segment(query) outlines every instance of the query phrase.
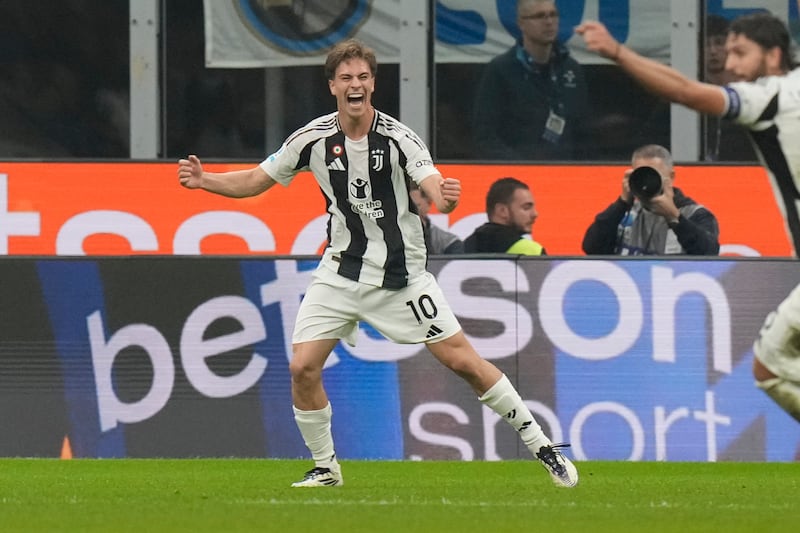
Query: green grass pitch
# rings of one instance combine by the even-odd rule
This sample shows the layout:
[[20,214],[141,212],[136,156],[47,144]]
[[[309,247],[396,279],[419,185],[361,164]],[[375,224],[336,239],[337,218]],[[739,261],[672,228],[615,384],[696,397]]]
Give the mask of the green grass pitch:
[[378,532],[561,532],[757,532],[794,530],[800,521],[800,463],[733,463],[579,462],[580,485],[572,490],[554,487],[544,469],[534,461],[479,462],[343,461],[344,487],[293,490],[288,486],[312,466],[309,461],[260,459],[107,459],[103,460],[1,459],[0,464],[0,532],[34,531],[195,532],[271,531]]

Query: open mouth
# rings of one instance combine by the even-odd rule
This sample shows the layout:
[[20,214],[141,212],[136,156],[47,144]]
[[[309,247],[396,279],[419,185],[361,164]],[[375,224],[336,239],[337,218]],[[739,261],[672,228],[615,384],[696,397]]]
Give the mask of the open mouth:
[[364,103],[365,97],[364,93],[352,93],[347,96],[347,100],[349,104],[354,105],[360,105]]

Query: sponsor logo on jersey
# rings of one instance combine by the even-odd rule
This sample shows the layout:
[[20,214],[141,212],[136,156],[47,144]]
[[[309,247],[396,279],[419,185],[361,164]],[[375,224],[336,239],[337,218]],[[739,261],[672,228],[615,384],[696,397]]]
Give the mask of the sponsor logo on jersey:
[[379,219],[385,216],[384,212],[382,209],[382,202],[379,200],[370,200],[370,201],[354,203],[351,204],[351,210],[355,213],[361,214],[371,219]]
[[365,180],[366,179],[360,177],[356,177],[349,183],[349,187],[350,195],[354,198],[358,200],[363,200],[369,197],[371,190],[369,181]]

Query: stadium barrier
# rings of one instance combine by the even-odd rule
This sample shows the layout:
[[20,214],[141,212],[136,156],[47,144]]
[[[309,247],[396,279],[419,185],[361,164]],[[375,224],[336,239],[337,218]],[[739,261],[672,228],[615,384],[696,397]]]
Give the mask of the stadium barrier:
[[[0,258],[0,456],[85,457],[298,457],[308,456],[293,420],[288,369],[293,318],[317,258],[302,257],[186,257],[175,256],[43,257]],[[507,373],[552,439],[570,441],[575,459],[699,461],[793,461],[800,443],[800,427],[752,384],[752,343],[764,318],[800,279],[794,260],[733,258],[691,260],[583,258],[432,258],[430,264],[477,350]],[[333,407],[337,453],[344,459],[494,460],[529,457],[513,430],[478,402],[467,385],[439,365],[422,346],[392,344],[363,324],[356,347],[338,345],[323,374]]]
[[[83,162],[61,163],[0,162],[0,255],[81,255],[316,254],[324,244],[326,223],[324,200],[310,174],[300,173],[290,187],[276,187],[265,195],[240,201],[181,188],[177,183],[176,163],[119,162],[115,163]],[[462,178],[464,193],[458,209],[449,215],[433,214],[432,221],[464,237],[485,220],[484,197],[492,181],[503,176],[514,176],[531,185],[540,216],[534,228],[535,237],[551,255],[581,255],[582,236],[594,217],[618,196],[625,167],[621,165],[438,165],[444,175]],[[711,210],[720,220],[722,255],[781,257],[792,256],[791,246],[765,170],[758,166],[687,165],[676,167],[675,185]],[[253,164],[215,164],[205,164],[208,170],[218,171],[245,168]]]

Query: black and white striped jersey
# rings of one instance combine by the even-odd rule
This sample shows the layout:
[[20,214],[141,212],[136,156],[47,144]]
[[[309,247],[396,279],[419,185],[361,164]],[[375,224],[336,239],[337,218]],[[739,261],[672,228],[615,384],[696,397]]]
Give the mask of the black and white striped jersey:
[[393,289],[405,287],[409,279],[425,272],[427,255],[422,224],[409,194],[409,178],[418,183],[437,172],[427,147],[413,131],[396,119],[376,110],[373,123],[367,136],[359,140],[348,139],[341,130],[336,112],[315,119],[289,136],[280,149],[261,163],[261,168],[278,183],[287,186],[298,172],[311,170],[325,197],[328,215],[328,244],[321,263],[349,279],[372,285]]
[[764,77],[752,82],[734,82],[724,87],[727,98],[727,109],[724,116],[748,128],[763,164],[768,171],[778,204],[783,214],[793,243],[795,254],[800,254],[800,67],[785,75]]

